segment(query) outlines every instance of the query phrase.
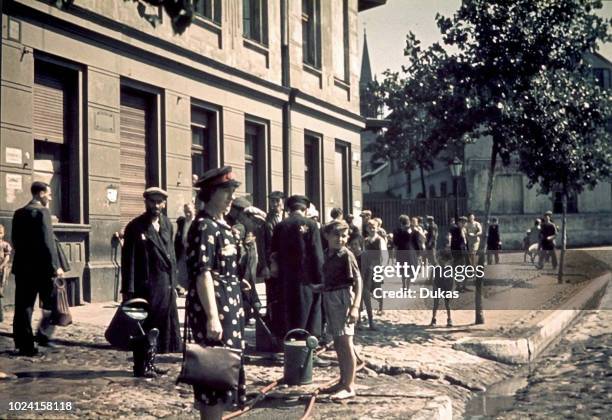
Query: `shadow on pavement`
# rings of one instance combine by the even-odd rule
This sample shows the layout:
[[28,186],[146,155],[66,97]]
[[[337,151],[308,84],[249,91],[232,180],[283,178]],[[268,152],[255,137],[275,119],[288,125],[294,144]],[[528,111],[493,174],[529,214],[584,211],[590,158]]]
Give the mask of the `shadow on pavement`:
[[70,379],[78,380],[79,379],[90,379],[112,377],[133,377],[132,372],[125,370],[120,371],[118,370],[59,370],[54,371],[29,371],[15,372],[14,374],[19,378],[47,378]]

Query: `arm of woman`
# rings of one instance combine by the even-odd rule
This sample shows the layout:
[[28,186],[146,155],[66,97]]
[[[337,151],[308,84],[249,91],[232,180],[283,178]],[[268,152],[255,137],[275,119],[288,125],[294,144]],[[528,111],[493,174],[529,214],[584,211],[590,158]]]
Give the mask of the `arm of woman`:
[[214,289],[213,280],[211,272],[207,270],[199,275],[196,279],[196,288],[198,296],[207,317],[206,331],[208,339],[220,341],[222,337],[223,330],[220,321],[214,293]]

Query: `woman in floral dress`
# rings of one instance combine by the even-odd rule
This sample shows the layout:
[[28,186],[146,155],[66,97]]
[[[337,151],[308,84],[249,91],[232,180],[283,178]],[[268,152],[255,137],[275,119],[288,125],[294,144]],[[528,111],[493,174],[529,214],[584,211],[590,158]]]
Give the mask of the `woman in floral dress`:
[[[208,170],[196,184],[200,189],[198,197],[204,204],[204,209],[199,212],[190,228],[188,237],[187,261],[189,272],[189,285],[186,303],[187,321],[196,342],[205,345],[223,345],[231,348],[243,350],[245,345],[244,336],[244,313],[241,297],[241,283],[237,275],[238,248],[233,231],[224,219],[224,215],[229,211],[234,197],[234,191],[241,184],[234,179],[230,166]],[[202,419],[220,419],[225,408],[238,407],[245,402],[245,371],[241,367],[238,390],[223,392],[194,386],[195,407],[199,409]]]

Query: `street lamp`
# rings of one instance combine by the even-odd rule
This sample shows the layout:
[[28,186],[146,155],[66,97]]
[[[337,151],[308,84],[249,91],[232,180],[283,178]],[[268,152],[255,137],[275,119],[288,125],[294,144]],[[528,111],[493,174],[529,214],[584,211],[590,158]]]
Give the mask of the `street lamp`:
[[463,163],[456,155],[453,160],[449,163],[449,167],[451,174],[453,178],[453,187],[455,198],[455,223],[459,222],[458,221],[458,181],[461,174]]

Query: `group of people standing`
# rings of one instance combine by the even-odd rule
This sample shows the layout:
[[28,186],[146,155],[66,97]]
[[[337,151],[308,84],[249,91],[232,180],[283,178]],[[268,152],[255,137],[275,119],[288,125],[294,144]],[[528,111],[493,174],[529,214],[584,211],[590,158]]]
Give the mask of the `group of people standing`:
[[[401,215],[399,227],[389,234],[382,228],[382,221],[365,209],[361,214],[362,230],[353,224],[353,216],[332,208],[332,221],[322,226],[309,199],[301,194],[287,197],[280,190],[270,193],[268,214],[254,207],[244,198],[235,198],[235,192],[240,184],[229,166],[208,170],[196,182],[198,204],[189,203],[184,206],[184,216],[177,219],[177,232],[164,212],[168,193],[159,187],[147,188],[143,193],[145,212],[128,223],[124,231],[121,264],[123,301],[141,297],[149,303],[149,314],[143,325],[144,331],[159,330],[157,349],[159,353],[179,352],[183,349],[177,306],[177,291],[186,293],[186,324],[194,340],[203,345],[222,345],[239,350],[245,349],[244,327],[249,318],[259,315],[261,305],[255,286],[258,277],[265,280],[267,303],[265,320],[279,342],[288,330],[299,328],[321,338],[325,329],[333,338],[341,369],[341,382],[324,391],[339,399],[353,398],[356,360],[352,339],[363,306],[366,311],[370,328],[375,329],[370,296],[378,285],[372,282],[373,265],[386,263],[389,248],[394,248],[398,262],[438,264],[438,227],[433,217],[427,215],[425,225],[421,218]],[[63,276],[48,206],[52,197],[49,185],[36,181],[31,187],[32,201],[14,214],[12,235],[15,251],[13,269],[16,279],[16,301],[13,327],[15,344],[19,354],[31,356],[37,353],[31,325],[32,310],[37,294],[41,299],[44,315],[36,336],[39,345],[50,345],[52,326],[48,321],[52,295],[52,278]],[[451,224],[447,240],[454,264],[475,264],[482,233],[482,225],[471,214]],[[241,367],[238,389],[222,392],[194,386],[195,403],[203,418],[220,418],[225,406],[245,403],[245,374]],[[556,229],[547,212],[541,225],[538,221],[528,236],[538,239],[539,266],[550,256],[555,267],[554,241]],[[488,234],[489,263],[499,263],[499,251],[502,245],[497,219],[493,217]],[[0,269],[4,270],[8,261],[0,228]],[[360,258],[368,250],[380,259]],[[152,364],[148,369],[163,373]],[[379,299],[379,312],[384,309]]]

